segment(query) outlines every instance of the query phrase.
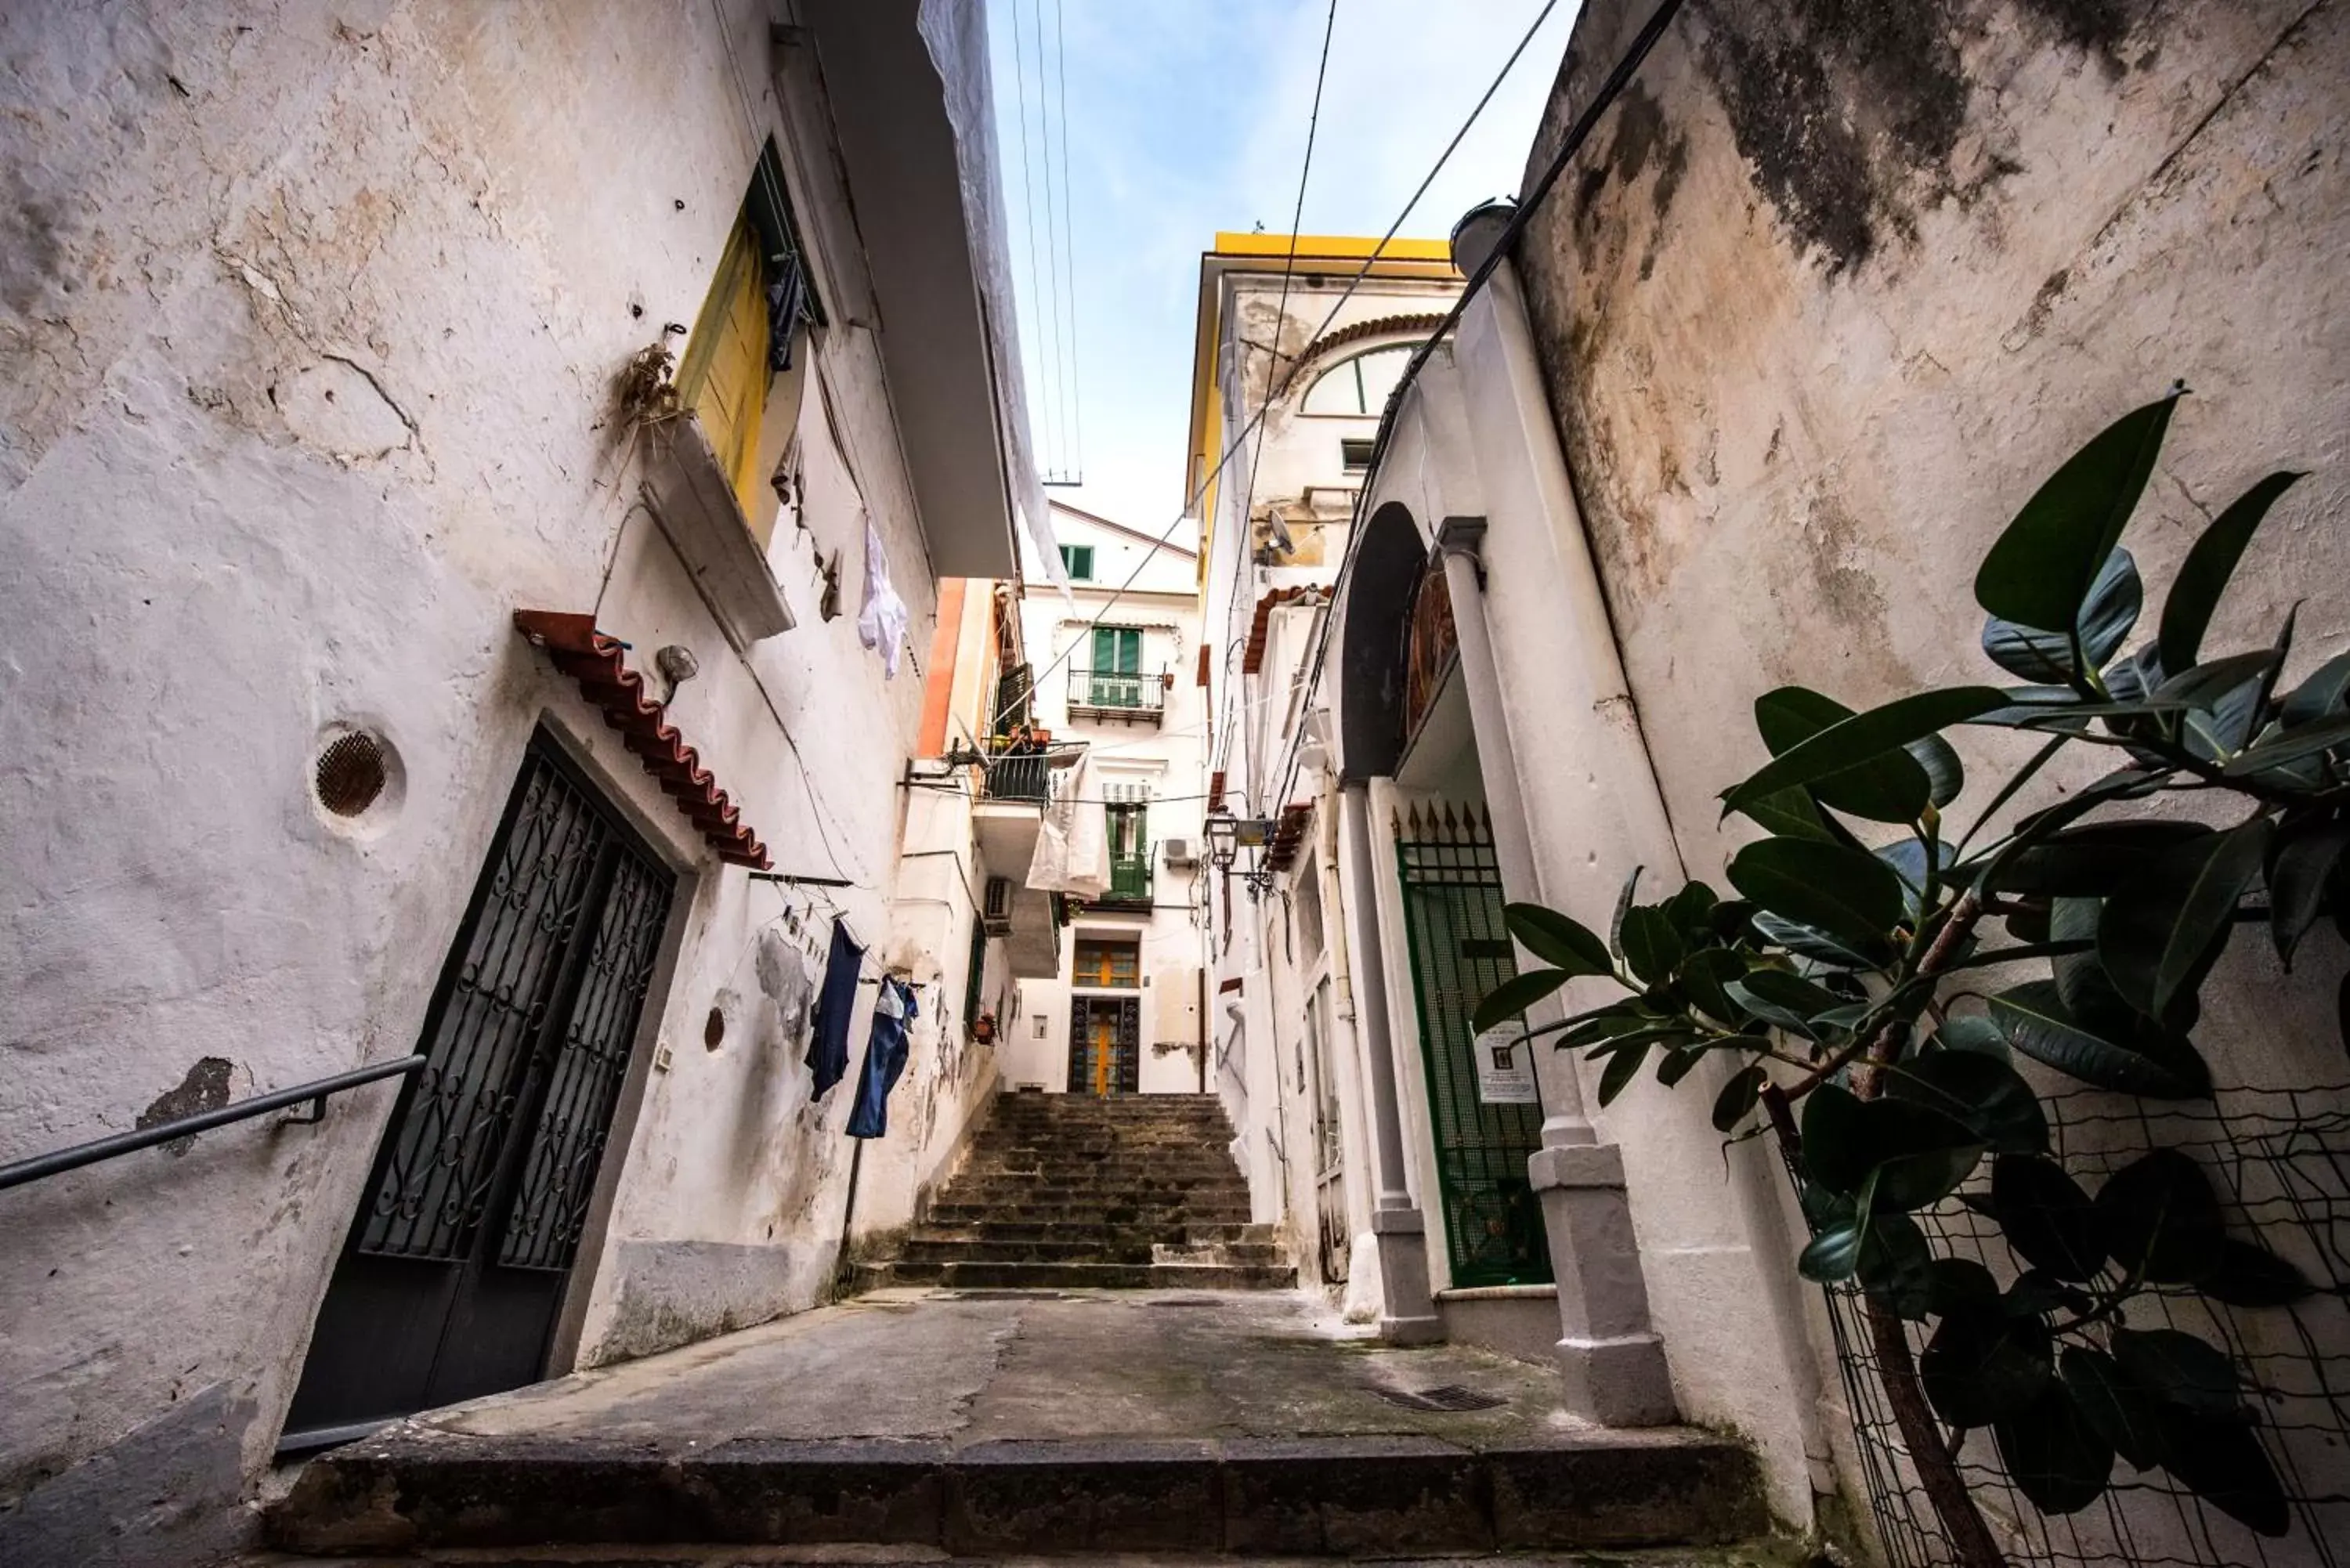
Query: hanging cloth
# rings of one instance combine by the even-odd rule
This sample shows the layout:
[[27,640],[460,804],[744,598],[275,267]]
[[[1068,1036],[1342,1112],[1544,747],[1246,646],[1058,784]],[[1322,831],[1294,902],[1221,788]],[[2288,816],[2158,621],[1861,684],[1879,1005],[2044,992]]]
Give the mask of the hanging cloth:
[[887,558],[877,532],[868,517],[866,532],[865,599],[857,623],[861,645],[882,654],[886,677],[895,679],[909,623],[909,609],[890,584]]
[[853,1137],[872,1138],[885,1135],[887,1124],[887,1097],[908,1064],[910,1026],[919,1012],[913,988],[894,978],[884,979],[874,1010],[870,1038],[847,1131]]
[[1079,756],[1067,781],[1043,809],[1039,835],[1024,884],[1029,889],[1058,892],[1085,899],[1100,898],[1109,888],[1107,824],[1089,753]]
[[806,1039],[817,979],[811,955],[780,930],[770,928],[761,932],[754,966],[760,991],[775,1009],[777,1026],[786,1049],[797,1049]]
[[816,1008],[814,1034],[806,1058],[814,1076],[812,1097],[822,1097],[846,1075],[851,1020],[857,999],[858,982],[864,952],[849,934],[844,922],[835,921],[827,970]]

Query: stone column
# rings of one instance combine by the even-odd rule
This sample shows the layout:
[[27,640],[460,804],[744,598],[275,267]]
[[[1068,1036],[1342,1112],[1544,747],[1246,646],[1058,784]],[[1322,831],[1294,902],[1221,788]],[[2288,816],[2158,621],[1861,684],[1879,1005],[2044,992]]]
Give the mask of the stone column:
[[[1557,1290],[1563,1333],[1557,1349],[1569,1409],[1611,1427],[1669,1423],[1677,1414],[1662,1345],[1652,1330],[1619,1149],[1601,1143],[1583,1104],[1579,1082],[1571,1064],[1557,1105],[1546,1106],[1541,1147],[1529,1160],[1528,1178],[1542,1205]],[[1437,532],[1457,636],[1459,668],[1468,700],[1501,878],[1508,897],[1537,899],[1540,885],[1486,612],[1480,553],[1486,524],[1482,518],[1451,517]],[[1555,1001],[1533,1012],[1536,1023],[1563,1015]]]
[[1370,1220],[1380,1260],[1384,1303],[1380,1325],[1381,1339],[1392,1345],[1434,1344],[1445,1337],[1429,1282],[1424,1219],[1409,1195],[1382,950],[1376,903],[1367,784],[1357,780],[1344,784],[1339,802],[1348,882],[1347,903],[1354,922],[1352,962],[1357,1031],[1373,1106],[1375,1204]]

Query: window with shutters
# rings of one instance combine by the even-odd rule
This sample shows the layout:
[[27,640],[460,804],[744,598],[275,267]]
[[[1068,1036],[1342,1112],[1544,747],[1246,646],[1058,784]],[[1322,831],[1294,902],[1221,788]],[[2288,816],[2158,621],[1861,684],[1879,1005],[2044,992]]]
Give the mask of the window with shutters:
[[1078,678],[1084,690],[1075,694],[1081,707],[1134,709],[1146,706],[1146,694],[1155,701],[1157,690],[1147,691],[1142,670],[1142,630],[1134,627],[1096,626],[1090,633],[1090,665]]
[[1076,942],[1072,984],[1084,987],[1122,989],[1139,989],[1139,940],[1080,939]]
[[1064,545],[1059,547],[1066,572],[1073,581],[1091,581],[1094,576],[1094,547],[1089,545]]
[[778,498],[772,477],[785,459],[796,424],[805,383],[810,331],[825,320],[807,271],[773,143],[759,159],[747,193],[686,343],[676,382],[680,405],[695,416],[735,495],[747,528],[764,545],[773,531]]

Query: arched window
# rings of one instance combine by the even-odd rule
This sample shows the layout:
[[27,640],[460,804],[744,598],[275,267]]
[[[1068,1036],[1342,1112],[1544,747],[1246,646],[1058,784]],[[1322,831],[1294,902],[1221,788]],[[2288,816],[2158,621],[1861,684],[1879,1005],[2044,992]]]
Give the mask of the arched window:
[[1362,416],[1378,414],[1418,345],[1409,343],[1380,346],[1341,360],[1324,370],[1309,387],[1300,411],[1311,415]]

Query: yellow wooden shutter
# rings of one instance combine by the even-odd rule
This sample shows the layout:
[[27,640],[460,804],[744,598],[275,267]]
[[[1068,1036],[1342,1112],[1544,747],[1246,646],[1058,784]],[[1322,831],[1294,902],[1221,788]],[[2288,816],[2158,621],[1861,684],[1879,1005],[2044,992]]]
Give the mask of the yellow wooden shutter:
[[751,530],[764,543],[773,521],[773,505],[765,498],[765,475],[760,472],[760,437],[769,381],[769,319],[764,278],[756,231],[746,217],[739,220],[730,237],[688,346],[680,375],[681,396],[698,419],[734,490]]

